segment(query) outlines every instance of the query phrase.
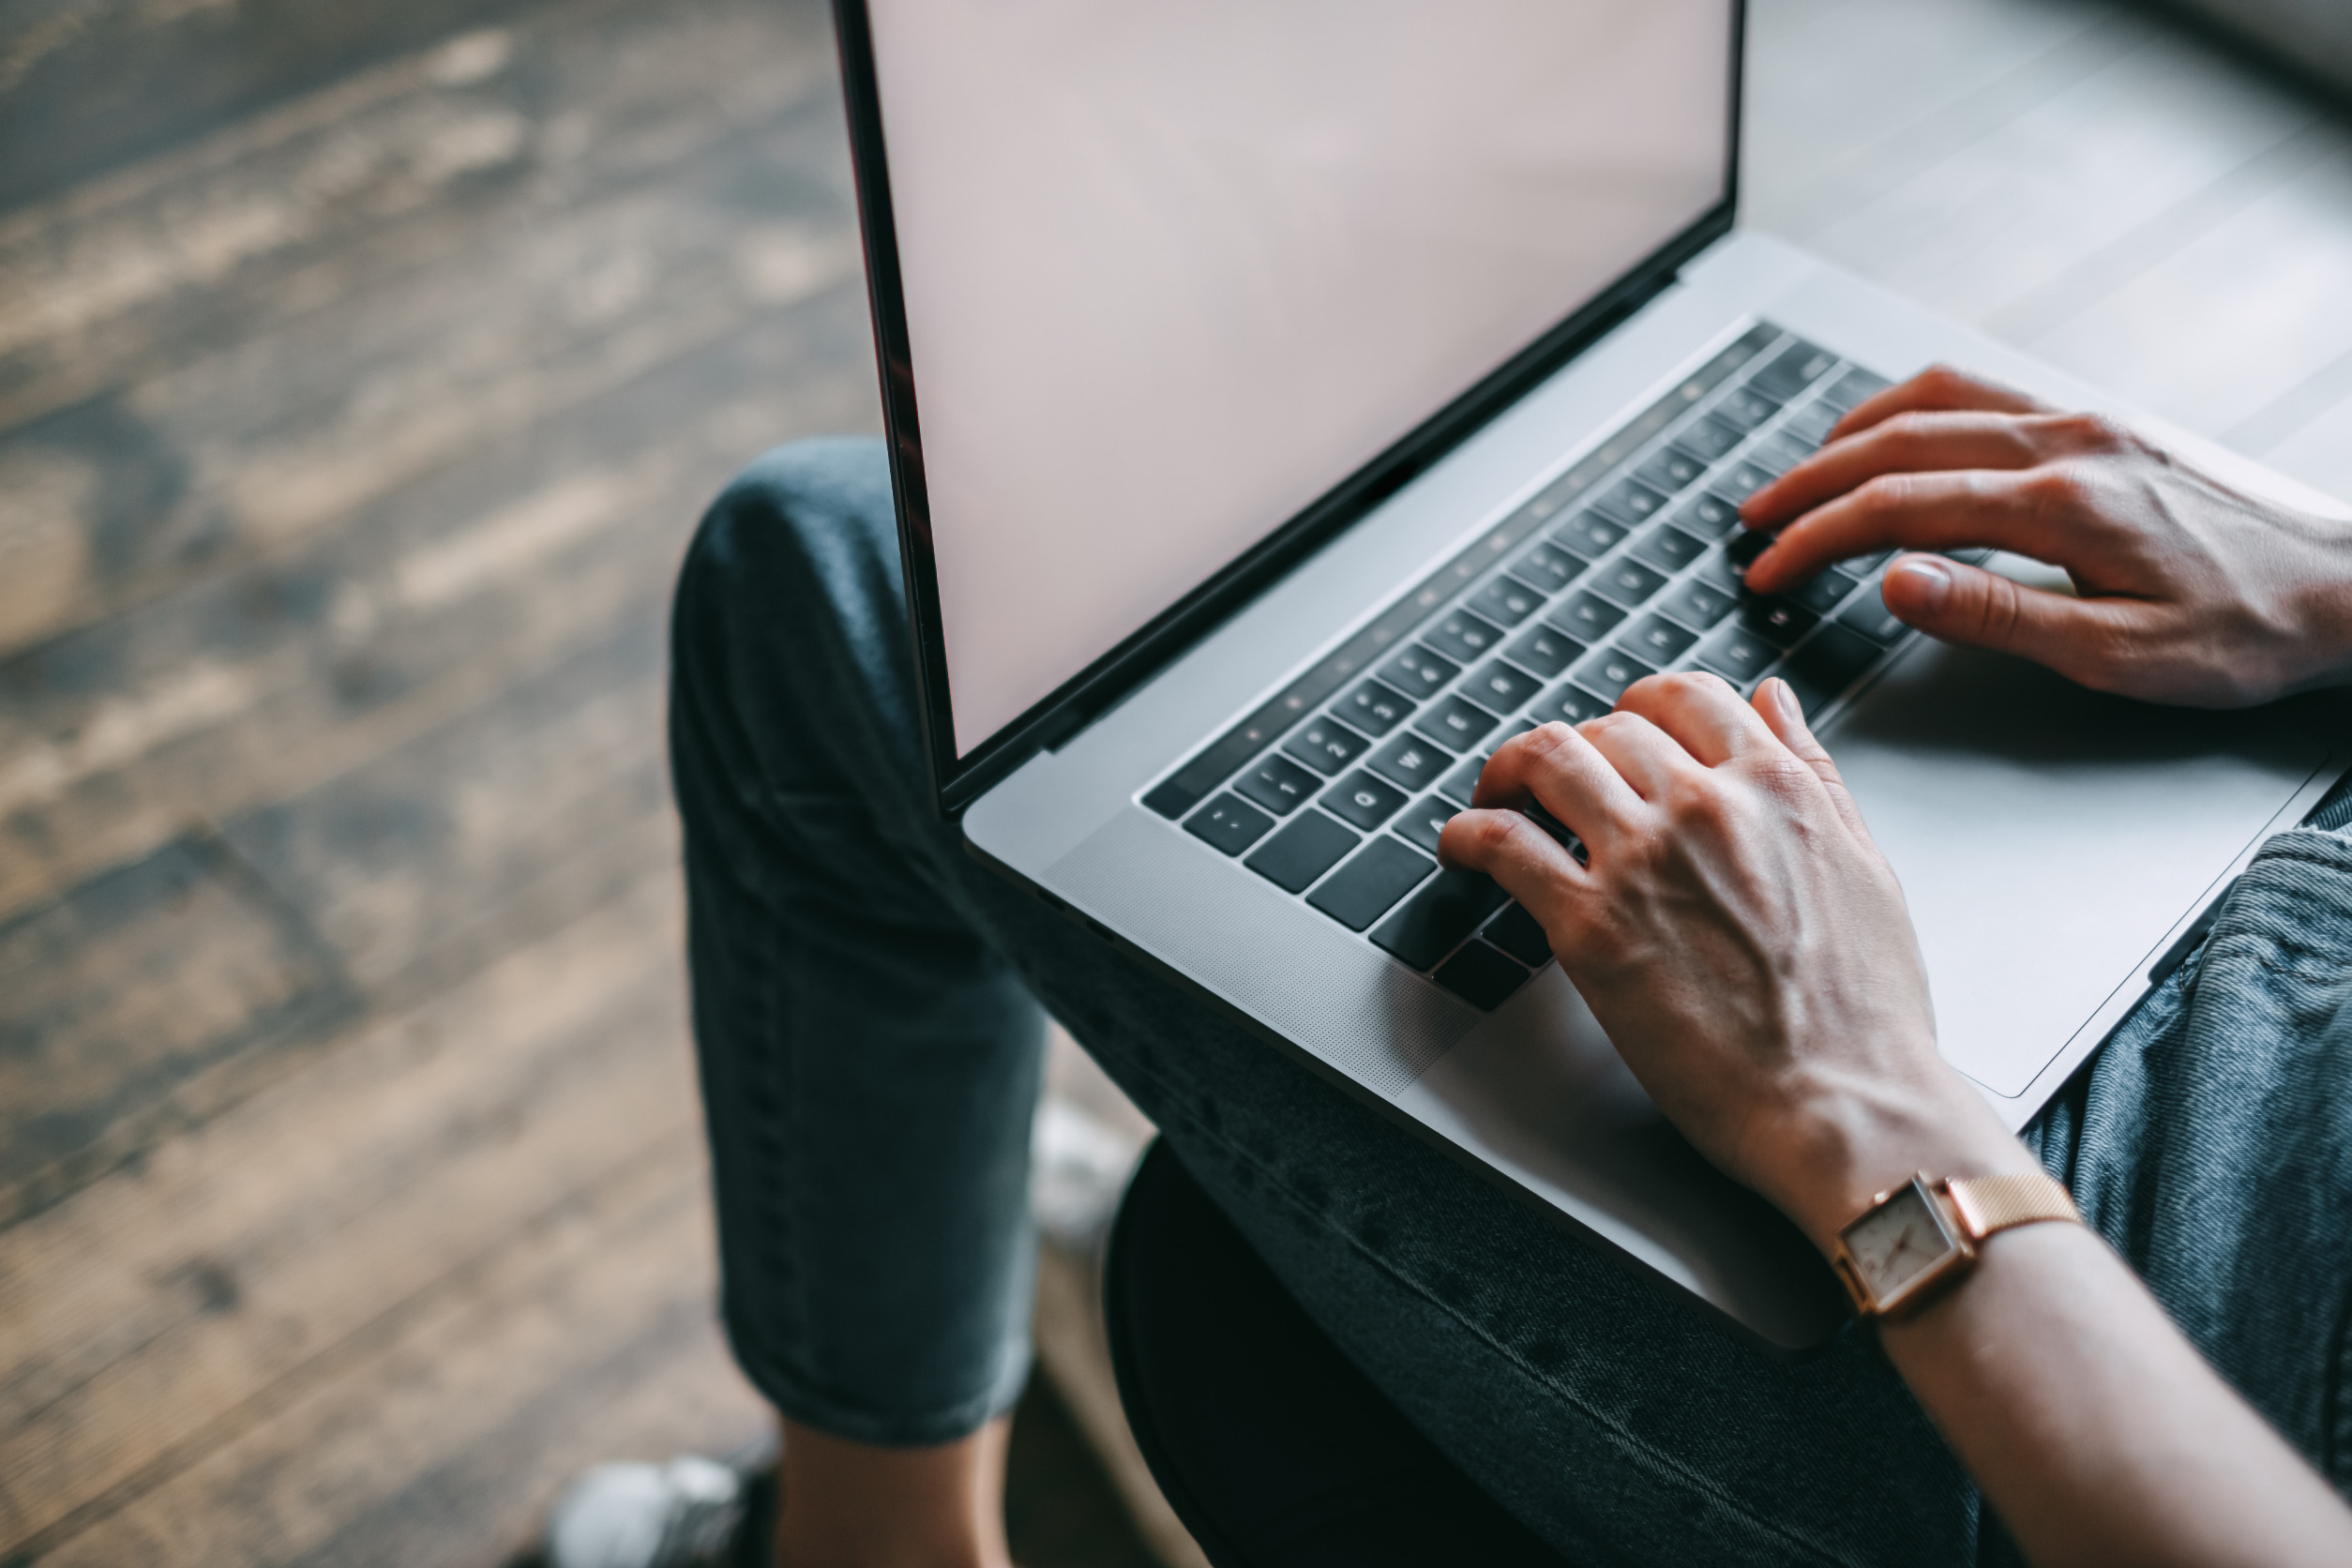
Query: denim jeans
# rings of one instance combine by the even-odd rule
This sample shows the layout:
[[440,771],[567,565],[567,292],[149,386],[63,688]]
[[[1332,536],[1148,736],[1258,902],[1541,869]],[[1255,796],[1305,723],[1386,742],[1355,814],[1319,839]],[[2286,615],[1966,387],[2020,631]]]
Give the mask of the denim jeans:
[[[750,467],[712,507],[686,562],[675,605],[671,746],[686,839],[694,1021],[713,1152],[727,1330],[746,1374],[790,1418],[871,1444],[927,1444],[957,1438],[1010,1407],[1025,1378],[1033,1240],[1024,1207],[1030,1114],[1040,1078],[1042,1007],[1063,1022],[1155,1123],[1184,1163],[1342,1350],[1494,1499],[1577,1562],[1946,1564],[2011,1559],[2013,1549],[1900,1380],[1856,1328],[1809,1360],[1772,1360],[1634,1275],[981,867],[934,813],[919,746],[887,475],[878,444],[831,441],[785,447]],[[2343,1489],[2352,1479],[2352,840],[2307,829],[2278,836],[2237,886],[2210,936],[2028,1131],[2028,1140],[2213,1364]]]

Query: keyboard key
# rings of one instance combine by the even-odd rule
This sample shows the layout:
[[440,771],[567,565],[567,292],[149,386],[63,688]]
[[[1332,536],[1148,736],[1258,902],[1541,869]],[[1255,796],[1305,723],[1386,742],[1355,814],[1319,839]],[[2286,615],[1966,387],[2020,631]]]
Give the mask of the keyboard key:
[[1707,547],[1704,541],[1669,524],[1661,523],[1652,527],[1636,545],[1633,553],[1639,559],[1670,575],[1704,553]]
[[1578,592],[1562,604],[1554,607],[1546,618],[1548,623],[1588,645],[1598,641],[1623,619],[1625,611],[1588,592]]
[[1325,716],[1311,720],[1283,745],[1284,752],[1328,776],[1334,776],[1362,754],[1367,743],[1351,730]]
[[1692,455],[1669,446],[1659,450],[1638,466],[1636,472],[1637,477],[1653,490],[1669,494],[1684,489],[1698,479],[1707,466],[1705,461]]
[[1459,689],[1481,705],[1500,713],[1513,712],[1533,699],[1542,688],[1542,682],[1500,659],[1491,662],[1467,680]]
[[1735,596],[1742,591],[1746,561],[1732,554],[1742,540],[1751,536],[1763,537],[1744,529],[1731,535],[1731,540],[1703,560],[1690,574],[1688,580]]
[[1725,676],[1734,684],[1743,686],[1763,673],[1779,655],[1776,646],[1736,622],[1718,630],[1705,644],[1696,660],[1701,666]]
[[1216,796],[1184,823],[1189,833],[1228,855],[1238,854],[1266,833],[1274,819],[1230,792]]
[[1717,470],[1711,475],[1711,490],[1732,503],[1741,503],[1775,476],[1751,461],[1742,460]]
[[1325,792],[1319,803],[1325,810],[1367,832],[1378,828],[1407,802],[1408,794],[1362,768]]
[[1846,372],[1823,394],[1822,401],[1843,414],[1849,411],[1870,397],[1892,384],[1884,378],[1862,369],[1853,369]]
[[1422,887],[1372,933],[1372,941],[1415,970],[1428,971],[1507,899],[1505,893],[1485,874],[1463,870],[1444,870]]
[[1366,680],[1339,702],[1337,711],[1355,728],[1375,738],[1387,734],[1409,716],[1414,705],[1410,700],[1377,680]]
[[1416,802],[1400,814],[1393,824],[1393,830],[1433,855],[1437,853],[1440,836],[1445,825],[1458,810],[1453,802],[1432,793]]
[[1574,725],[1601,716],[1613,710],[1609,701],[1571,683],[1563,683],[1547,695],[1530,713],[1539,723],[1564,722]]
[[1622,539],[1626,532],[1621,526],[1595,512],[1586,510],[1552,535],[1552,539],[1563,549],[1589,559],[1596,558]]
[[1637,527],[1658,514],[1666,504],[1664,495],[1630,476],[1621,481],[1594,500],[1592,504],[1594,509],[1630,529]]
[[1747,629],[1783,650],[1791,647],[1816,625],[1818,617],[1784,598],[1759,599],[1744,601],[1740,609],[1740,623]]
[[1911,629],[1886,607],[1882,595],[1874,589],[1858,596],[1837,618],[1839,624],[1880,644],[1892,643]]
[[1505,652],[1515,663],[1545,678],[1556,676],[1586,650],[1586,645],[1547,625],[1540,624],[1510,643]]
[[1588,568],[1589,562],[1547,541],[1540,544],[1510,567],[1515,575],[1550,594],[1563,590]]
[[1596,651],[1579,663],[1574,672],[1575,682],[1590,692],[1614,702],[1632,684],[1655,672],[1651,667],[1620,649],[1605,648]]
[[1745,460],[1776,477],[1786,473],[1812,455],[1815,448],[1784,430],[1776,433],[1750,450]]
[[1697,641],[1696,635],[1661,615],[1653,613],[1645,617],[1630,631],[1620,637],[1620,642],[1627,650],[1661,668],[1678,658]]
[[1445,615],[1436,627],[1424,632],[1425,640],[1451,657],[1464,663],[1472,661],[1493,651],[1500,645],[1501,635],[1498,627],[1465,610],[1457,609]]
[[1751,384],[1765,394],[1786,402],[1835,368],[1838,363],[1836,356],[1811,344],[1800,341],[1785,349],[1753,376]]
[[1829,616],[1857,585],[1858,580],[1854,576],[1835,568],[1828,568],[1797,588],[1788,591],[1786,596],[1817,616]]
[[1440,689],[1459,672],[1460,666],[1416,645],[1393,659],[1380,672],[1380,678],[1390,686],[1416,699],[1425,699]]
[[1234,781],[1233,788],[1241,794],[1277,816],[1286,815],[1310,798],[1320,786],[1319,778],[1283,756],[1273,754],[1262,759]]
[[1817,400],[1807,405],[1791,417],[1783,429],[1817,447],[1826,441],[1831,431],[1842,416],[1842,411],[1825,401]]
[[1724,558],[1736,572],[1743,576],[1748,565],[1772,543],[1774,535],[1759,531],[1750,530],[1732,537],[1725,546]]
[[1470,942],[1434,972],[1431,978],[1442,988],[1483,1011],[1491,1011],[1514,994],[1528,979],[1529,972],[1484,942]]
[[1245,865],[1289,893],[1301,893],[1358,844],[1359,836],[1318,811],[1310,811],[1287,825],[1246,859]]
[[1498,720],[1495,716],[1456,695],[1444,698],[1423,712],[1412,726],[1416,731],[1457,753],[1467,749],[1494,728]]
[[1793,686],[1802,706],[1810,713],[1842,693],[1877,660],[1883,651],[1877,644],[1844,627],[1830,625],[1788,656],[1778,672]]
[[1438,869],[1435,863],[1394,837],[1382,835],[1367,840],[1366,845],[1321,882],[1308,897],[1308,903],[1354,930],[1362,931],[1386,912],[1413,886]]
[[1665,575],[1636,561],[1621,559],[1595,575],[1591,580],[1595,591],[1630,609],[1638,606],[1666,585],[1666,579]]
[[1467,600],[1468,606],[1485,619],[1507,628],[1517,626],[1541,607],[1545,596],[1509,577],[1499,577]]
[[1782,404],[1752,387],[1738,387],[1725,397],[1712,411],[1712,416],[1736,427],[1742,431],[1752,431],[1770,420],[1779,410]]
[[1745,429],[1710,415],[1696,421],[1673,438],[1674,445],[1710,463],[1723,457],[1739,445],[1745,437]]
[[1539,922],[1521,905],[1514,903],[1507,906],[1487,926],[1482,933],[1485,940],[1530,968],[1540,967],[1554,957],[1547,937]]
[[1703,580],[1690,580],[1680,585],[1662,604],[1661,608],[1682,625],[1702,632],[1711,627],[1728,612],[1737,601],[1734,593]]
[[1487,759],[1480,756],[1471,756],[1464,761],[1446,776],[1440,785],[1440,793],[1466,807],[1471,804],[1476,785]]
[[1674,523],[1687,532],[1706,538],[1720,538],[1741,525],[1737,505],[1718,496],[1703,493],[1688,501],[1673,517]]
[[1409,792],[1428,788],[1454,761],[1451,752],[1417,736],[1409,733],[1394,739],[1372,756],[1367,766]]

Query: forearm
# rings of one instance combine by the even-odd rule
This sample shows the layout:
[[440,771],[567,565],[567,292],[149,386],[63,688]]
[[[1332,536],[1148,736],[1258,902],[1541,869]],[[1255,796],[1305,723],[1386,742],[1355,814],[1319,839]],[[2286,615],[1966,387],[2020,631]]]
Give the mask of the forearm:
[[2034,1224],[1989,1238],[1976,1268],[1951,1291],[1881,1332],[1884,1349],[2035,1564],[2341,1564],[2352,1561],[2352,1515],[2318,1476],[2209,1367],[2125,1265],[2089,1230],[2071,1224]]
[[[1983,1244],[1977,1264],[1944,1293],[1882,1324],[1883,1348],[2035,1564],[2352,1564],[2352,1512],[2206,1364],[2126,1265],[2090,1229],[2074,1224],[2038,1223],[1998,1232]],[[1784,1123],[1772,1195],[1826,1254],[1847,1221],[1911,1175],[1980,1177],[2038,1168],[1964,1080],[1941,1067],[1911,1084],[1881,1079],[1873,1093],[1827,1094]]]

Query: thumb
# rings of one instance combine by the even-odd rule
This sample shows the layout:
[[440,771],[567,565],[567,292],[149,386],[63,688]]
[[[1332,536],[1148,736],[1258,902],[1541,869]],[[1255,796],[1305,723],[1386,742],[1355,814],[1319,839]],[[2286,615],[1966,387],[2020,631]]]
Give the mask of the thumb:
[[1775,677],[1763,682],[1752,703],[1777,738],[1821,780],[1847,827],[1865,840],[1869,838],[1860,812],[1829,753],[1809,729],[1794,690],[1786,680]]
[[2022,585],[1998,574],[1937,555],[1910,553],[1896,560],[1886,572],[1882,593],[1886,606],[1901,620],[1943,641],[2018,655],[2067,673],[2109,641],[2113,630],[2108,615],[2076,598]]

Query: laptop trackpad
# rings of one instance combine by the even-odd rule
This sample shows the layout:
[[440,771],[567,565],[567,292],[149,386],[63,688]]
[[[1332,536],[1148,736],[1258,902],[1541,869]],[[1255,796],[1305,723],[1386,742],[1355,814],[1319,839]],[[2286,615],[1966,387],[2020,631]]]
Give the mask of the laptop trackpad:
[[1953,1064],[2001,1097],[2020,1096],[2118,988],[2136,981],[2161,954],[2173,927],[2259,837],[2326,760],[2344,709],[2333,693],[2229,713],[2164,708],[2090,692],[2023,660],[1922,641],[1823,735],[1874,836],[1902,879],[1929,972],[1942,1051]]

